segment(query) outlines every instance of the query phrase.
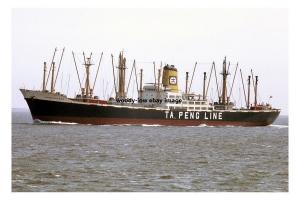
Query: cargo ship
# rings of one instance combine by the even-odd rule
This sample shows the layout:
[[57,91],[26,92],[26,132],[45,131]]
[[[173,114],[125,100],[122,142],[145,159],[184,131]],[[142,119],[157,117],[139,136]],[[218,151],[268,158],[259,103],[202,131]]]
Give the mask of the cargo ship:
[[[238,64],[236,64],[233,81],[230,88],[227,78],[229,74],[229,62],[224,58],[221,74],[222,82],[218,83],[215,63],[213,62],[210,70],[208,82],[206,72],[203,73],[203,87],[202,94],[195,94],[190,92],[195,70],[197,63],[195,65],[191,80],[189,80],[189,72],[186,72],[185,91],[180,91],[178,84],[178,73],[177,68],[173,65],[167,65],[156,70],[154,65],[154,83],[147,83],[143,84],[143,69],[140,69],[139,78],[134,60],[131,70],[129,82],[134,75],[138,97],[128,97],[125,85],[127,66],[123,51],[118,55],[118,64],[114,65],[114,58],[111,54],[114,89],[114,96],[107,99],[101,99],[93,94],[96,81],[103,53],[101,55],[95,78],[94,84],[90,85],[90,68],[92,64],[92,54],[87,57],[83,52],[85,72],[85,80],[81,80],[79,75],[74,53],[72,52],[75,66],[80,87],[79,93],[73,97],[69,97],[55,90],[55,86],[61,63],[64,51],[63,49],[57,71],[55,71],[56,67],[54,60],[56,50],[55,50],[47,74],[47,63],[44,62],[43,82],[41,90],[20,89],[29,107],[32,117],[34,121],[76,123],[81,124],[104,125],[118,125],[122,124],[139,125],[193,126],[266,126],[272,124],[276,119],[280,113],[280,109],[274,108],[269,104],[257,103],[258,76],[248,76],[247,84],[248,90],[245,89],[242,72],[240,68],[240,75],[243,85],[245,101],[245,107],[237,107],[230,99],[232,94],[232,90],[238,69]],[[214,101],[209,101],[207,97],[214,73],[217,87],[218,99]],[[251,85],[253,85],[254,93],[254,104],[250,103]],[[51,76],[51,83],[50,90],[46,89],[48,81]]]

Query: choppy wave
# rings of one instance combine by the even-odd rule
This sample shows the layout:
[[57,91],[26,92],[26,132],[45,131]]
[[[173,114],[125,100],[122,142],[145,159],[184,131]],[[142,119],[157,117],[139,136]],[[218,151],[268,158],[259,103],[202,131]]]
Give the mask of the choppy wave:
[[[265,126],[224,128],[220,125],[210,129],[209,122],[198,126],[190,127],[182,126],[144,127],[140,125],[121,126],[111,125],[94,125],[88,126],[84,125],[28,125],[12,124],[11,137],[12,142],[11,188],[13,192],[77,192],[83,191],[94,192],[110,192],[114,191],[125,192],[239,192],[289,192],[288,128],[280,125],[290,125],[284,121],[275,123],[279,125]],[[21,119],[17,122],[32,122],[30,117],[30,121]]]

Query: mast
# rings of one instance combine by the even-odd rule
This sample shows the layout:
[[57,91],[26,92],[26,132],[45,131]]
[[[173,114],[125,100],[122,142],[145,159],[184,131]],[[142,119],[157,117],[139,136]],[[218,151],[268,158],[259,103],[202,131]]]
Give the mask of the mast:
[[47,90],[46,89],[46,83],[45,80],[46,82],[45,78],[46,80],[46,75],[47,69],[46,62],[44,62],[43,76],[43,91]]
[[204,102],[206,99],[206,94],[205,90],[206,86],[206,80],[207,76],[206,78],[206,72],[204,72],[203,83],[203,98]]
[[90,66],[92,65],[91,60],[91,54],[90,57],[86,58],[84,52],[83,53],[84,59],[84,63],[86,70],[86,76],[85,89],[85,93],[86,97],[91,97],[93,94],[93,92],[90,86]]
[[140,69],[140,91],[139,89],[140,95],[139,95],[141,99],[143,96],[143,91],[142,87],[143,79],[143,69]]
[[160,90],[160,85],[161,73],[161,69],[158,69],[158,79],[157,88],[157,92],[161,91]]
[[119,56],[118,69],[118,95],[116,96],[121,97],[122,95],[121,96],[122,81],[122,69],[121,71],[122,65],[122,59],[121,55],[122,56],[120,52]]
[[188,92],[188,82],[189,76],[189,72],[186,72],[186,83],[185,87],[186,85],[185,89],[185,93],[187,96]]
[[111,53],[112,63],[113,76],[114,82],[114,87],[116,98],[118,97],[116,85],[116,83],[115,78],[116,80],[115,76],[115,72],[114,67],[115,69],[113,60],[113,56]]
[[160,87],[161,83],[162,79],[161,81],[162,77],[162,60],[160,64],[160,69],[158,71],[158,91],[160,91]]
[[158,69],[157,80],[157,86],[155,86],[156,90],[155,88],[156,92],[156,98],[158,98],[159,99],[161,95],[160,92],[160,85],[161,73],[161,69],[162,68]]
[[87,85],[87,91],[91,93],[89,93],[90,96],[94,95],[92,94],[93,92],[90,86],[90,66],[92,65],[91,62],[91,58],[89,58],[91,57],[87,58],[87,63],[88,67],[86,67],[87,71],[86,74],[87,72],[87,79],[86,77],[87,81],[86,79]]
[[247,107],[249,110],[250,106],[250,88],[251,82],[250,84],[251,80],[251,76],[248,76],[248,95],[247,99],[248,97],[247,102]]
[[55,62],[52,62],[52,72],[51,85],[51,93],[54,93],[55,92],[54,87],[54,78],[55,66]]
[[156,82],[156,71],[155,62],[153,62],[154,70],[154,86],[156,91],[157,91]]
[[119,72],[119,82],[118,95],[116,95],[120,98],[125,98],[126,94],[125,93],[125,76],[126,62],[126,58],[123,57],[123,53],[122,51],[119,55],[119,68],[118,66]]
[[223,70],[221,74],[222,74],[223,78],[222,94],[222,104],[225,105],[226,103],[227,89],[227,85],[226,85],[228,73],[226,66],[226,58],[225,56],[223,63]]
[[255,76],[255,99],[254,104],[256,108],[257,105],[257,92],[258,80],[258,76]]

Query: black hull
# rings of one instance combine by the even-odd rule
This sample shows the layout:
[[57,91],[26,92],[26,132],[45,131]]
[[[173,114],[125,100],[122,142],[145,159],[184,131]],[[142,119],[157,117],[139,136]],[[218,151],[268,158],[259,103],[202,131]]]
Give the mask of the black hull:
[[107,105],[86,104],[74,102],[75,103],[57,101],[34,99],[36,98],[25,98],[29,107],[34,120],[50,121],[73,122],[83,124],[93,124],[97,125],[112,124],[133,124],[137,125],[146,124],[172,125],[179,126],[197,126],[203,124],[217,126],[264,126],[272,124],[279,115],[279,110],[259,111],[187,111],[189,112],[181,111],[171,111],[167,113],[163,110],[139,108],[122,107]]

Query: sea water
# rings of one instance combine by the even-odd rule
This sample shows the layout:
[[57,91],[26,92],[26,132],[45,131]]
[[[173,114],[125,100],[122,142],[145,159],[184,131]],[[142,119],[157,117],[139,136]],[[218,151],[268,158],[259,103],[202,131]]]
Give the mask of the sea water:
[[177,127],[153,125],[132,126],[128,125],[116,126],[102,126],[56,123],[33,123],[29,112],[22,110],[13,110],[12,115],[12,191],[61,192],[87,191],[106,192],[126,191],[130,192],[191,191],[201,192],[206,191],[284,192],[288,191],[288,116],[280,116],[274,125],[263,127],[215,127],[207,126],[185,127]]

